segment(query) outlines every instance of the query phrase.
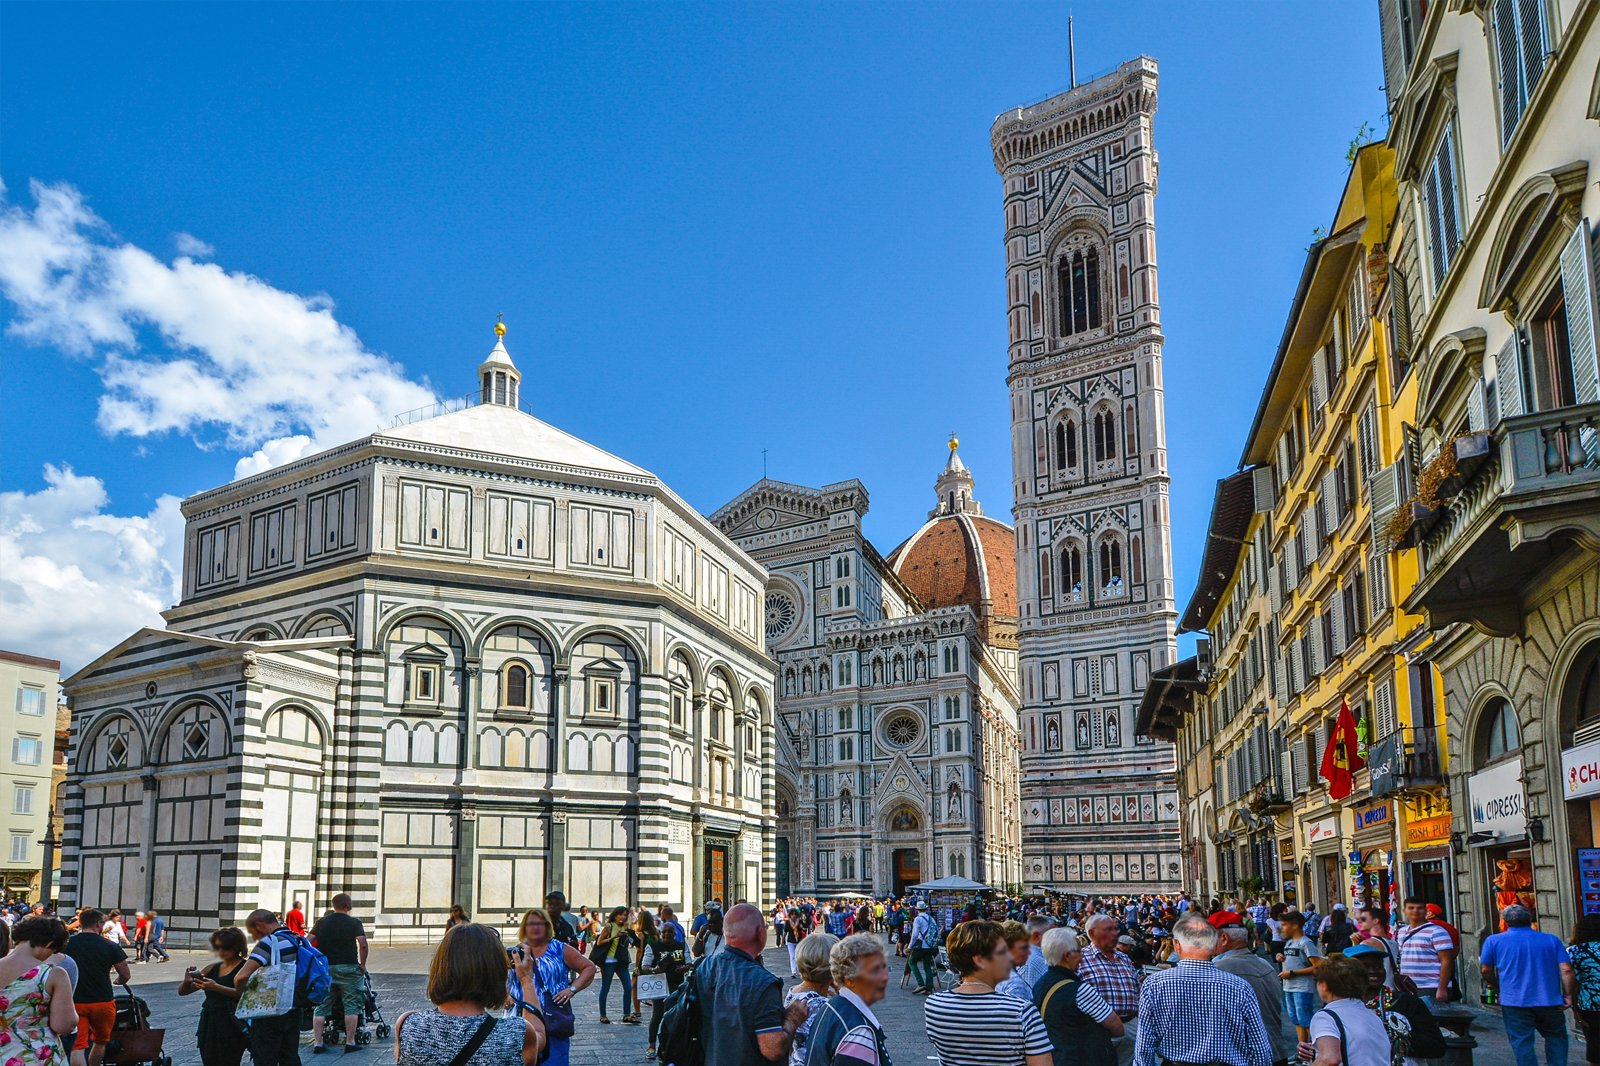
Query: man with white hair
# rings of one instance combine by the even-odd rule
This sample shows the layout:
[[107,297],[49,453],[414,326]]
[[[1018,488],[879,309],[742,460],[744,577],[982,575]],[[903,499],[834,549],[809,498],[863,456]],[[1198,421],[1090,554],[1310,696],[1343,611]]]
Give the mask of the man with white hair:
[[1133,1066],[1156,1066],[1186,1064],[1217,1066],[1271,1066],[1277,1053],[1265,1027],[1255,993],[1242,978],[1218,969],[1212,958],[1219,939],[1217,931],[1199,914],[1187,913],[1173,924],[1172,935],[1179,960],[1174,967],[1151,976],[1142,987],[1139,1005],[1140,1020]]
[[1041,951],[1042,938],[1057,926],[1055,920],[1047,915],[1035,913],[1023,923],[1028,934],[1030,949],[1027,958],[996,991],[1031,1000],[1032,990],[1049,966]]
[[1249,984],[1256,997],[1264,1025],[1273,1042],[1274,1063],[1283,1064],[1296,1057],[1296,1041],[1284,1034],[1282,1024],[1283,984],[1277,967],[1248,950],[1249,935],[1239,914],[1232,911],[1221,911],[1211,916],[1210,921],[1219,934],[1214,960],[1218,969],[1239,977]]
[[1124,1023],[1092,984],[1081,978],[1078,972],[1084,942],[1070,930],[1057,928],[1043,933],[1040,952],[1046,963],[1046,970],[1033,989],[1033,1001],[1043,1017],[1052,1047],[1054,1066],[1113,1066],[1116,1058],[1112,1040],[1124,1036]]
[[1124,1024],[1124,1034],[1113,1042],[1118,1066],[1128,1066],[1133,1057],[1137,1037],[1141,975],[1127,955],[1118,948],[1120,925],[1114,916],[1098,912],[1086,919],[1085,930],[1091,944],[1083,950],[1078,973],[1098,991]]

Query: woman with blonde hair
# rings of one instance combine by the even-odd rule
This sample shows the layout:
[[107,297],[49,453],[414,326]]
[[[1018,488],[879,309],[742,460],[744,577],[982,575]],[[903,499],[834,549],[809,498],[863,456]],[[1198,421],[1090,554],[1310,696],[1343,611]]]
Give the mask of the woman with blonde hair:
[[433,1006],[425,1010],[402,1013],[395,1023],[396,1059],[399,1066],[447,1066],[464,1055],[462,1066],[504,1066],[519,1059],[523,1066],[535,1066],[546,1040],[545,1027],[536,1007],[535,958],[525,955],[519,957],[509,979],[522,990],[516,1011],[503,1019],[489,1012],[503,1009],[507,1001],[507,957],[497,931],[481,924],[463,923],[448,929],[439,943],[428,974],[427,995]]
[[795,1002],[804,1003],[808,1012],[807,1019],[795,1030],[789,1058],[790,1066],[805,1066],[808,1053],[806,1041],[814,1020],[823,1009],[833,989],[830,952],[840,939],[828,933],[815,932],[801,939],[794,951],[796,969],[802,979],[800,983],[789,989],[784,998],[785,1009]]
[[[596,965],[574,947],[555,939],[553,922],[548,912],[540,907],[526,911],[520,926],[518,944],[510,950],[514,960],[527,956],[533,960],[532,978],[538,1005],[544,1016],[550,1054],[545,1066],[568,1066],[571,1040],[576,1021],[570,1005],[574,995],[592,983],[598,971]],[[521,983],[511,982],[511,999],[520,1005],[523,1001]]]

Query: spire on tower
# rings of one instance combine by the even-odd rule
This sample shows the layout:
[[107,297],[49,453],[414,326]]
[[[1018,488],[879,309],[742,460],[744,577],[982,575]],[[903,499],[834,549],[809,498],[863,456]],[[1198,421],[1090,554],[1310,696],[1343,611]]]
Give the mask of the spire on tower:
[[480,401],[485,404],[495,404],[517,408],[519,404],[521,374],[513,362],[504,344],[504,336],[507,331],[502,315],[498,316],[494,329],[497,339],[495,345],[478,369],[480,381]]
[[974,479],[958,454],[959,440],[956,434],[952,432],[948,440],[949,458],[936,483],[937,504],[929,514],[929,518],[958,513],[980,515],[983,511],[973,495]]

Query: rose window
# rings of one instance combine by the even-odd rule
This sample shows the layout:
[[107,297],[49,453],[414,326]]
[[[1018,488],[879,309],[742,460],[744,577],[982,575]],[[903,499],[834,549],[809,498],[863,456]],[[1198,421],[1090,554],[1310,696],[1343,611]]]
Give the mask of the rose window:
[[771,591],[766,594],[765,605],[765,633],[768,641],[774,641],[786,635],[793,627],[798,616],[798,610],[793,600],[783,592]]
[[890,744],[901,748],[909,746],[917,740],[921,733],[920,724],[914,714],[902,713],[891,718],[884,727],[884,735]]

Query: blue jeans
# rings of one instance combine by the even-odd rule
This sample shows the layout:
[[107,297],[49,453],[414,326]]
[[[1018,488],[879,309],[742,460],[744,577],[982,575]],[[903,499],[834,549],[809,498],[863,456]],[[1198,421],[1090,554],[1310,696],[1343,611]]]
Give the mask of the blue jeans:
[[1554,1006],[1528,1007],[1502,1006],[1502,1013],[1507,1035],[1517,1066],[1539,1066],[1536,1050],[1536,1033],[1544,1036],[1547,1066],[1567,1066],[1569,1042],[1564,1009]]
[[602,962],[602,981],[599,999],[601,1017],[606,1017],[609,998],[609,991],[614,977],[618,978],[621,984],[624,1016],[630,1013],[632,1004],[631,979],[630,968],[626,961],[615,959],[607,959]]

